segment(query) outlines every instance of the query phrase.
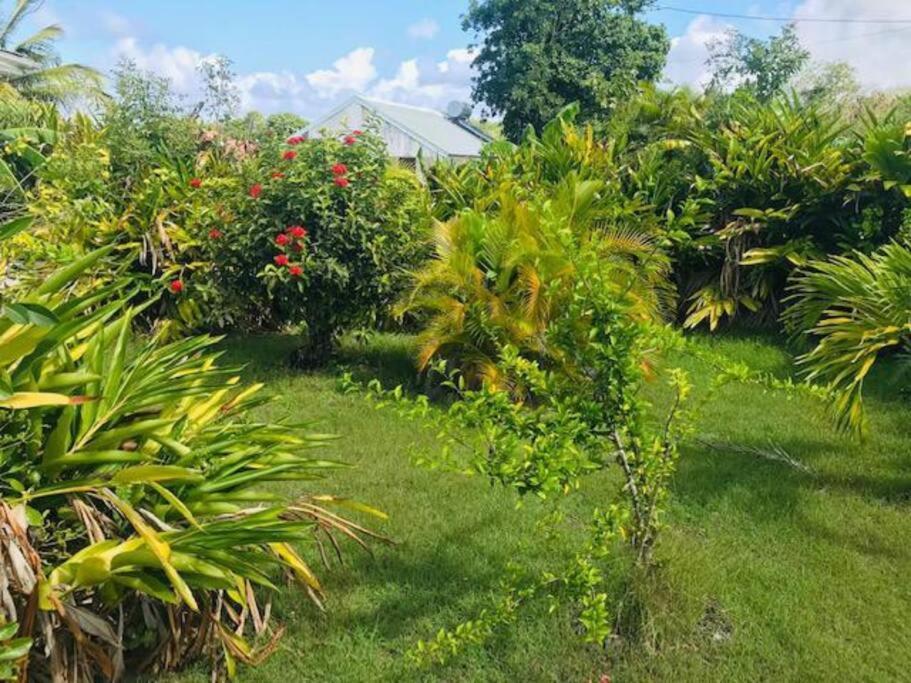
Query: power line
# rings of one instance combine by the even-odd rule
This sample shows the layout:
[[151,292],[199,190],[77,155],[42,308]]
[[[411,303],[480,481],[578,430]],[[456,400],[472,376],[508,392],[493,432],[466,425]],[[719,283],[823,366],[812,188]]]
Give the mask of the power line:
[[[911,25],[906,27],[895,29],[889,29],[882,31],[870,32],[848,36],[843,36],[836,38],[810,41],[800,43],[805,47],[814,47],[822,45],[845,42],[853,40],[891,34],[901,33],[911,31]],[[683,60],[670,60],[668,64],[681,65],[707,61],[706,57]]]
[[794,23],[825,23],[848,24],[911,24],[911,18],[907,19],[852,19],[828,17],[785,17],[759,16],[733,13],[713,12],[664,5],[660,5],[655,8],[656,11],[666,11],[697,15],[704,15],[722,18]]

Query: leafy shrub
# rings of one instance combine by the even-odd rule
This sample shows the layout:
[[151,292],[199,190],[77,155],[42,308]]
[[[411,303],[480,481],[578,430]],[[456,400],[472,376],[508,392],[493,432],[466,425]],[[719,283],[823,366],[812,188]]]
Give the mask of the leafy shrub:
[[[174,669],[197,657],[210,657],[216,667],[233,674],[238,662],[254,663],[273,649],[280,632],[269,632],[262,601],[280,569],[289,572],[319,605],[322,587],[293,544],[317,541],[338,532],[360,541],[370,533],[325,509],[346,501],[316,494],[290,502],[262,485],[277,481],[313,481],[337,464],[312,457],[308,451],[327,440],[293,425],[263,423],[244,417],[265,400],[258,395],[261,386],[240,386],[235,369],[217,367],[211,338],[192,338],[164,344],[153,338],[142,343],[132,337],[133,312],[123,307],[130,292],[114,286],[91,287],[82,296],[68,297],[75,278],[114,251],[108,246],[86,256],[4,306],[0,327],[4,343],[0,358],[0,491],[0,534],[4,538],[2,612],[6,623],[19,620],[22,639],[7,645],[16,659],[33,642],[28,662],[30,678],[75,681],[119,677],[126,671]],[[268,635],[266,647],[256,651],[245,637]]]
[[[390,165],[381,139],[368,132],[342,140],[291,140],[267,134],[259,143],[228,136],[220,126],[204,130],[174,127],[180,112],[173,107],[166,84],[127,68],[119,76],[121,96],[107,113],[107,128],[99,129],[82,116],[68,123],[61,143],[42,168],[28,208],[37,229],[17,251],[34,261],[76,257],[102,245],[115,244],[126,257],[120,265],[140,277],[136,302],[156,300],[156,307],[144,309],[150,325],[158,318],[170,321],[174,330],[300,327],[309,332],[311,361],[324,361],[340,331],[353,327],[382,325],[389,320],[388,310],[405,286],[408,271],[425,258],[430,217],[427,193],[411,172]],[[289,230],[300,234],[285,245]]]
[[[546,597],[571,601],[586,641],[603,644],[626,616],[622,598],[615,609],[605,581],[604,558],[621,559],[623,543],[632,551],[632,562],[643,571],[650,571],[652,551],[663,523],[661,517],[677,458],[677,442],[685,425],[679,418],[690,387],[682,372],[669,373],[674,395],[666,420],[656,429],[647,426],[640,391],[654,351],[676,345],[676,335],[643,313],[643,303],[626,271],[591,245],[588,235],[568,229],[568,220],[550,239],[558,244],[566,273],[540,286],[559,288],[559,303],[549,311],[547,326],[537,333],[538,358],[528,352],[528,345],[513,347],[505,334],[488,340],[499,355],[487,360],[486,382],[470,384],[460,371],[450,372],[445,384],[458,399],[441,411],[432,408],[425,396],[410,402],[400,390],[385,391],[375,382],[371,388],[374,399],[400,407],[406,414],[432,418],[446,438],[444,456],[428,458],[433,465],[476,472],[522,495],[553,499],[575,491],[588,474],[616,466],[622,483],[615,495],[599,496],[591,515],[590,538],[575,552],[540,574],[521,572],[505,581],[506,594],[474,619],[420,643],[408,656],[419,665],[442,663],[468,645],[482,642],[531,599]],[[570,186],[562,201],[584,213],[591,201],[592,181]],[[485,225],[479,217],[465,213],[469,226]],[[439,291],[458,286],[442,275]]]
[[795,274],[791,286],[791,306],[786,315],[786,323],[796,333],[806,331],[816,343],[815,347],[799,359],[811,380],[822,380],[837,395],[833,408],[839,426],[859,431],[863,429],[863,384],[870,370],[882,355],[911,350],[911,246],[907,243],[891,243],[868,256],[860,253],[832,257],[827,260],[811,262]]
[[[211,282],[234,301],[243,301],[272,325],[304,325],[311,342],[307,352],[313,361],[325,358],[340,331],[353,327],[382,323],[390,303],[399,295],[407,279],[407,271],[424,257],[429,217],[426,194],[412,173],[389,166],[384,145],[376,135],[365,133],[342,140],[282,141],[263,146],[245,176],[246,182],[237,214],[221,225],[207,242],[208,258],[215,264]],[[221,206],[218,187],[208,205]],[[202,176],[203,197],[210,182]]]
[[29,189],[34,183],[34,173],[42,164],[56,140],[61,121],[55,108],[51,105],[27,100],[11,89],[0,83],[0,220],[21,209]]
[[667,279],[669,265],[658,244],[649,235],[605,222],[601,208],[604,184],[594,180],[582,181],[572,172],[552,192],[534,202],[517,202],[506,189],[496,204],[500,210],[490,215],[469,210],[435,228],[436,256],[416,274],[412,293],[403,301],[402,310],[414,312],[421,320],[419,367],[426,368],[431,361],[442,359],[459,368],[472,383],[482,379],[501,387],[507,378],[498,375],[498,359],[503,347],[517,348],[526,358],[546,358],[545,337],[552,319],[568,301],[579,276],[571,256],[579,243],[601,260],[615,293],[631,302],[630,313],[642,320],[660,320],[672,306],[672,290]]

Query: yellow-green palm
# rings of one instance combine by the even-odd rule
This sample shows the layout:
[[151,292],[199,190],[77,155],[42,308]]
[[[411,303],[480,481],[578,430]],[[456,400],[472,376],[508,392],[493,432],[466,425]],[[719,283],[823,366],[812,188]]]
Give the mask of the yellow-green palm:
[[672,294],[667,278],[667,260],[647,235],[627,229],[617,230],[601,224],[599,202],[600,182],[580,180],[572,173],[556,187],[551,197],[530,203],[515,200],[510,184],[502,186],[495,215],[470,210],[439,224],[435,228],[436,257],[415,276],[414,287],[400,309],[417,314],[425,323],[420,338],[419,365],[423,370],[434,359],[444,359],[457,365],[470,381],[502,385],[506,379],[498,372],[497,361],[503,346],[511,345],[530,357],[547,356],[546,333],[552,314],[570,292],[575,273],[569,245],[580,240],[600,255],[618,297],[628,303],[631,315],[646,319],[660,319]]
[[857,431],[863,428],[863,383],[871,368],[884,353],[911,350],[911,245],[893,243],[868,256],[860,253],[833,257],[826,261],[813,262],[795,276],[791,287],[793,307],[785,314],[790,327],[795,330],[808,330],[817,340],[817,345],[800,359],[810,378],[825,381],[836,394],[834,410],[839,425]]
[[6,73],[0,70],[0,85],[5,83],[27,98],[51,102],[65,102],[81,97],[95,98],[101,95],[102,76],[98,71],[80,64],[62,64],[53,44],[63,35],[63,28],[55,24],[49,25],[24,38],[18,38],[17,33],[24,19],[40,7],[41,0],[15,0],[8,14],[0,12],[0,49],[20,58],[23,63],[22,68],[9,69]]

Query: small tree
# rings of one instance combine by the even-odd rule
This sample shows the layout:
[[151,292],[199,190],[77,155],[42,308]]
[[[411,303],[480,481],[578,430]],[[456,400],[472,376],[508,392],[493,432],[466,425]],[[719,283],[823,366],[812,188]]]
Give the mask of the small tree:
[[793,24],[783,27],[780,35],[770,37],[767,41],[746,36],[732,29],[723,38],[710,44],[708,64],[712,69],[711,90],[745,86],[753,90],[758,99],[766,101],[782,90],[806,63],[810,53],[802,47]]
[[240,97],[239,92],[234,82],[235,76],[230,58],[218,54],[215,58],[201,60],[197,69],[203,81],[203,92],[204,98],[200,105],[202,112],[214,120],[223,123],[228,121],[235,116],[240,104]]

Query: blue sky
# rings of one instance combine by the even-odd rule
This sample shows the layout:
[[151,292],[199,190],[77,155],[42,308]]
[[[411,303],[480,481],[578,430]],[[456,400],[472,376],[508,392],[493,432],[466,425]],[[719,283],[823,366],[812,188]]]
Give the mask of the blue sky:
[[[460,18],[468,0],[259,0],[255,2],[236,0],[48,0],[31,21],[32,25],[60,22],[68,32],[60,47],[65,58],[109,70],[119,57],[128,56],[144,67],[171,77],[177,89],[192,95],[196,86],[194,64],[212,53],[226,54],[234,61],[245,107],[273,111],[290,109],[311,117],[356,89],[386,99],[437,107],[468,95],[471,76],[469,38],[461,29]],[[911,18],[911,0],[669,0],[660,4],[691,9],[694,14],[666,11],[649,11],[648,19],[665,25],[674,40],[666,75],[671,82],[697,84],[704,78],[705,44],[732,26],[750,35],[765,36],[781,27],[779,23],[711,17],[699,13],[708,12],[807,18],[832,17],[851,19]],[[871,87],[911,86],[911,32],[884,25],[799,23],[799,33],[817,60],[845,60],[855,65],[861,81]],[[8,6],[11,0],[0,0],[0,7]]]

